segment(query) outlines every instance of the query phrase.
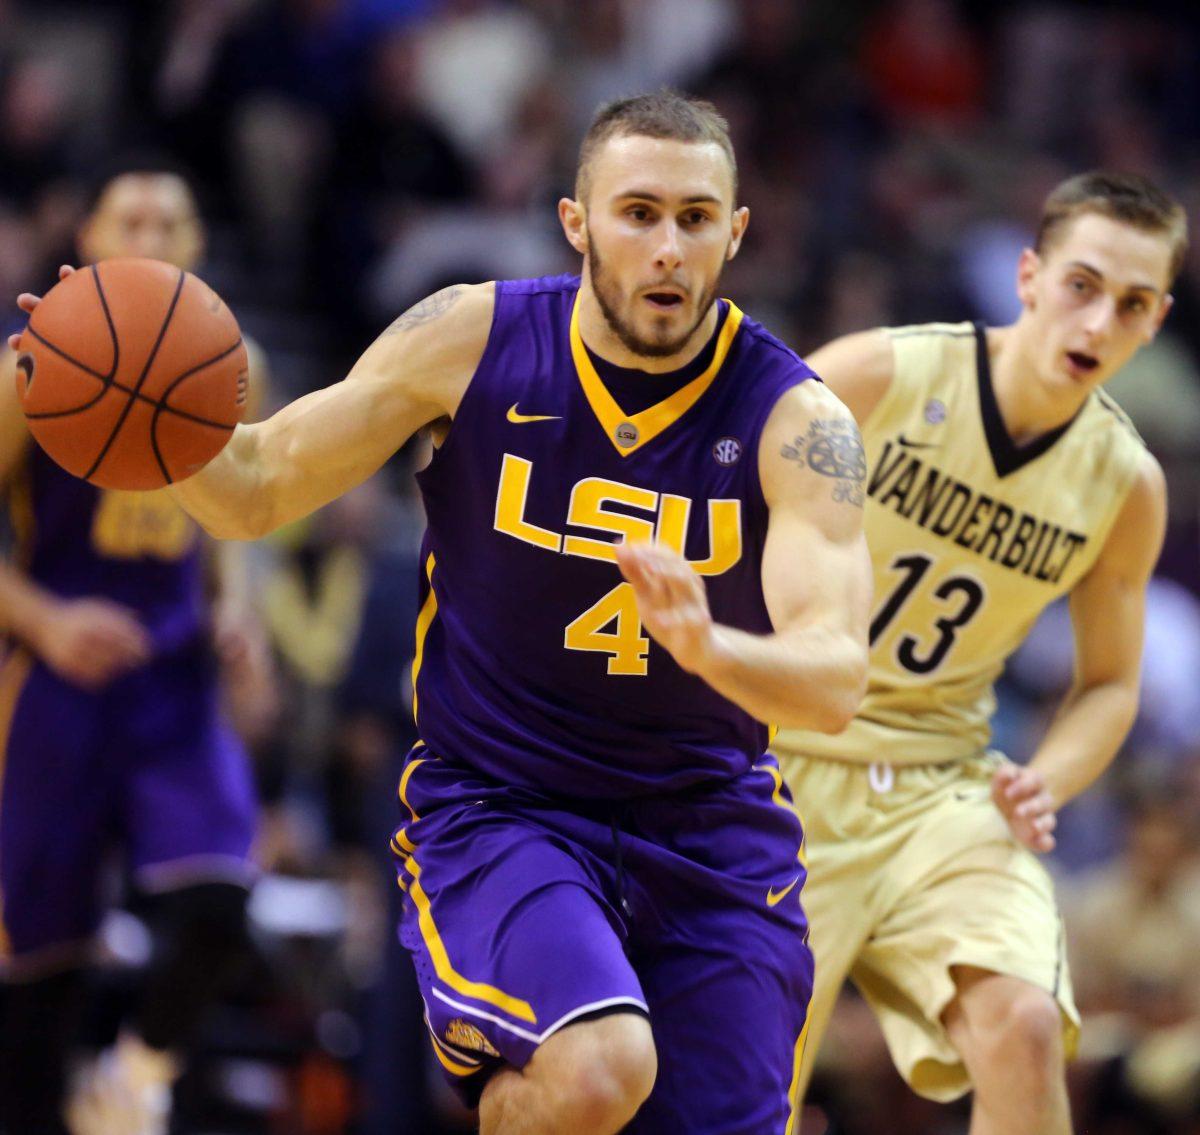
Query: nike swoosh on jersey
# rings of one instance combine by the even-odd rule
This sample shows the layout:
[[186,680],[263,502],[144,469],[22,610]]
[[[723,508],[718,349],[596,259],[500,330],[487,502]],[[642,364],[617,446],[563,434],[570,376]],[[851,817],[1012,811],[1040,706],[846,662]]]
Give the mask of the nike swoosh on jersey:
[[519,424],[542,421],[553,420],[560,420],[562,416],[554,415],[524,414],[519,413],[517,409],[518,404],[514,403],[507,412],[506,418],[510,423]]
[[904,434],[900,434],[898,439],[899,445],[906,448],[919,449],[940,448],[939,443],[934,443],[915,441],[908,439]]
[[769,888],[767,898],[767,906],[772,907],[777,905],[787,896],[800,880],[800,875],[797,875],[788,886],[777,892],[774,888]]

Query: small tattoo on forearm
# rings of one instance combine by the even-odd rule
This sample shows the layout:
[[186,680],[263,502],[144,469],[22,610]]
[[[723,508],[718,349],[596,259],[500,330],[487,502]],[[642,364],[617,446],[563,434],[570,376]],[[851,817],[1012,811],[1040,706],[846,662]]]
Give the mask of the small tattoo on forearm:
[[794,438],[792,443],[782,446],[781,454],[784,458],[804,465],[821,475],[835,479],[837,483],[833,492],[833,500],[862,507],[864,502],[864,488],[867,471],[866,455],[859,430],[853,421],[840,419],[812,421],[806,436]]
[[447,312],[458,300],[465,289],[460,285],[452,285],[437,292],[424,299],[400,315],[383,333],[389,335],[435,320]]

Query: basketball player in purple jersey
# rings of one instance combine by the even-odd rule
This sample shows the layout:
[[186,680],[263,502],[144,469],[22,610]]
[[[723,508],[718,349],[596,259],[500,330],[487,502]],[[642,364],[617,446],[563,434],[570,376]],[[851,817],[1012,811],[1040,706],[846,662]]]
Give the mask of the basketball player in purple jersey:
[[[10,640],[0,673],[0,972],[7,981],[1,1030],[0,1126],[7,1135],[44,1135],[62,1130],[64,1068],[84,988],[83,969],[101,913],[97,881],[110,842],[120,842],[137,885],[150,894],[158,946],[134,1020],[70,1109],[72,1135],[149,1135],[166,1129],[169,1086],[178,1068],[178,1052],[216,983],[242,948],[249,848],[254,828],[253,790],[245,755],[217,713],[216,671],[202,571],[202,542],[194,524],[167,495],[101,491],[63,472],[29,441],[8,358],[0,387],[0,470],[10,493],[17,546],[14,561],[0,565],[0,612]],[[190,269],[201,253],[202,233],[191,191],[182,177],[153,164],[136,166],[103,182],[78,238],[81,255],[88,262],[116,255],[152,256]],[[221,547],[223,645],[246,658],[248,643],[229,631],[248,614],[235,603],[236,566]]]
[[439,447],[420,480],[428,517],[414,681],[418,742],[400,780],[403,822],[393,838],[408,899],[400,935],[414,957],[436,1058],[479,1111],[483,1133],[795,1133],[788,1092],[799,1066],[810,981],[800,894],[805,872],[801,828],[775,764],[764,756],[770,721],[836,731],[850,719],[863,690],[870,583],[861,522],[865,461],[854,421],[797,356],[716,293],[723,264],[737,253],[749,214],[736,206],[736,169],[725,123],[710,106],[667,92],[612,103],[599,111],[582,144],[575,197],[559,203],[566,238],[583,257],[583,274],[445,289],[403,314],[364,354],[344,382],[298,400],[261,425],[238,428],[224,453],[172,492],[214,535],[249,539],[316,508],[371,475],[415,430],[430,426]]

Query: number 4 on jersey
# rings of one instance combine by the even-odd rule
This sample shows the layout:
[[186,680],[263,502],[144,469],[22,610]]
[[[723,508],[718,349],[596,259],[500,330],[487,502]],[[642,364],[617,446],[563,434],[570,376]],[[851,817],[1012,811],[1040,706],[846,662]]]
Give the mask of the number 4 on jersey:
[[[623,582],[582,613],[565,628],[564,647],[572,650],[608,653],[607,670],[608,675],[646,676],[649,639],[644,635],[632,586],[627,582]],[[603,629],[615,623],[613,631]]]

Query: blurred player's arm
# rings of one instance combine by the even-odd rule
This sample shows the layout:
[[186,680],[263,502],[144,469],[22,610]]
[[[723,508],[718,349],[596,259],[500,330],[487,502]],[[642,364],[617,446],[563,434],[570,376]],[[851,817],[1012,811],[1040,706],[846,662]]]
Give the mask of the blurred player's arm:
[[1038,852],[1054,848],[1055,811],[1090,786],[1109,765],[1125,738],[1137,715],[1144,632],[1146,589],[1161,550],[1166,524],[1166,490],[1163,472],[1153,457],[1146,453],[1138,475],[1095,565],[1070,593],[1070,609],[1075,645],[1074,680],[1050,727],[1027,767],[1008,765],[997,773],[992,795],[1018,840]]
[[682,666],[760,720],[783,727],[835,732],[849,724],[865,690],[868,651],[867,630],[872,587],[870,562],[862,529],[865,459],[858,430],[846,408],[820,384],[809,381],[787,392],[773,410],[760,440],[759,474],[770,515],[762,568],[763,592],[775,632],[760,636],[712,622],[702,580],[680,555],[660,545],[631,545],[618,548],[618,563],[635,590],[645,628]]
[[889,389],[894,376],[894,349],[891,339],[883,329],[874,329],[847,335],[835,340],[806,356],[805,361],[850,411],[860,426],[864,426],[872,413]]
[[[133,612],[108,600],[96,597],[66,600],[44,589],[7,557],[0,560],[0,627],[25,645],[65,679],[86,687],[99,687],[122,672],[146,660],[151,650],[149,639]],[[17,396],[13,370],[15,355],[7,349],[0,352],[0,490],[11,494],[15,477],[26,456],[31,440]]]
[[308,514],[370,477],[420,428],[452,417],[485,349],[494,309],[494,284],[445,288],[404,313],[366,350],[343,381],[292,402],[262,423],[239,426],[223,451],[198,474],[170,488],[176,499],[212,536],[251,540]]

